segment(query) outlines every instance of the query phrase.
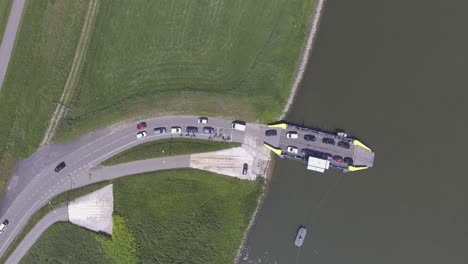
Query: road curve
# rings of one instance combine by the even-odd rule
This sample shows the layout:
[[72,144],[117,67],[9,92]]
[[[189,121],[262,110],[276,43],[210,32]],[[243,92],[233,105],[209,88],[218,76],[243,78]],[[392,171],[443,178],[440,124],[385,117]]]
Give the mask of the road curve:
[[26,0],[13,0],[13,2],[8,19],[0,47],[0,89],[2,88],[7,69],[9,63],[15,40],[20,23],[22,15]]
[[20,261],[28,251],[45,231],[52,225],[57,222],[61,222],[68,221],[68,210],[67,206],[61,206],[51,211],[42,218],[30,231],[21,242],[15,250],[10,256],[4,264],[15,264],[20,262]]
[[[180,155],[178,156],[173,156],[143,160],[120,164],[113,166],[97,168],[93,173],[96,176],[92,179],[85,177],[78,177],[74,180],[74,184],[79,185],[86,185],[95,182],[114,179],[129,175],[134,175],[142,173],[163,170],[181,168],[190,168],[190,155]],[[26,236],[10,256],[5,263],[19,263],[21,259],[25,256],[29,249],[31,248],[46,229],[55,223],[61,221],[69,221],[67,206],[62,206],[55,209],[42,218]]]
[[[231,120],[215,118],[210,118],[208,124],[197,124],[197,117],[191,116],[172,116],[146,120],[148,126],[147,130],[148,136],[142,139],[135,138],[137,131],[134,124],[92,133],[70,142],[47,147],[38,151],[39,155],[33,155],[28,160],[30,167],[26,170],[16,169],[14,174],[19,180],[10,180],[5,196],[10,197],[2,205],[0,222],[7,218],[11,224],[0,236],[0,256],[2,256],[15,237],[19,234],[33,214],[58,194],[67,191],[107,179],[115,173],[119,173],[115,169],[97,166],[103,161],[125,150],[140,144],[158,139],[186,137],[185,134],[168,134],[152,135],[153,127],[165,127],[169,130],[171,126],[179,126],[185,131],[186,126],[197,126],[200,130],[205,126],[212,126],[218,134],[229,136],[231,141],[243,143],[245,133],[231,128]],[[187,156],[167,157],[162,159],[161,168],[165,166],[178,167],[187,167],[188,160]],[[66,161],[67,166],[58,173],[54,172],[54,168],[62,161]],[[19,181],[23,178],[27,179],[22,186],[18,187],[15,182]],[[208,139],[208,135],[201,133],[197,138]],[[55,149],[61,149],[56,153],[48,153],[49,149]],[[133,174],[135,170],[127,172]]]

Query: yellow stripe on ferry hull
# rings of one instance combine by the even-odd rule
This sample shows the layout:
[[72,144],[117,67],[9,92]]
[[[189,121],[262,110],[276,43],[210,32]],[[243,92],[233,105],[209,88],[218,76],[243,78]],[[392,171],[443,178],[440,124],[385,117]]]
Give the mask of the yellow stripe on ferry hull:
[[281,149],[278,149],[271,146],[267,144],[264,144],[265,146],[273,152],[278,155],[281,155],[282,152]]
[[368,167],[366,166],[361,166],[357,167],[353,166],[348,166],[347,170],[348,169],[350,171],[356,171],[368,169]]
[[267,125],[268,128],[280,128],[285,129],[287,128],[287,124],[285,123],[278,123],[280,124]]
[[372,151],[371,149],[364,144],[358,140],[353,140],[353,145],[356,145],[364,148],[368,150],[368,151]]

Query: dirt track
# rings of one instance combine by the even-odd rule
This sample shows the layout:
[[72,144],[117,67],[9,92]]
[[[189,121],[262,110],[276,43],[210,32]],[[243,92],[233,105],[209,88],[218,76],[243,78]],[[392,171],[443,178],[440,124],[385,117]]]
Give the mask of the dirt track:
[[86,56],[92,30],[94,26],[95,19],[98,12],[99,4],[99,0],[91,0],[88,6],[88,8],[79,40],[70,72],[63,90],[62,95],[54,113],[49,122],[49,124],[40,146],[42,146],[50,142],[54,135],[60,121],[68,109],[66,105],[70,102],[69,101],[78,81],[82,66]]

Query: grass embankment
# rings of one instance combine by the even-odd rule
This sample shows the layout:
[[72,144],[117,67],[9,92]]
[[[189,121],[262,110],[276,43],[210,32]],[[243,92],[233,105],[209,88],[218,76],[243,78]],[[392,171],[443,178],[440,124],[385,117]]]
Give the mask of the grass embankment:
[[186,0],[166,2],[161,0],[149,1],[102,1],[80,81],[66,117],[60,128],[58,138],[62,140],[121,119],[136,117],[174,113],[232,117],[236,119],[271,121],[278,118],[287,99],[313,10],[313,0],[286,1],[282,0],[237,0],[196,1]]
[[167,139],[149,142],[137,146],[122,152],[115,156],[103,162],[102,164],[108,166],[133,161],[169,156],[182,155],[186,154],[199,153],[214,151],[236,147],[239,147],[241,144],[233,142],[219,142],[196,139],[191,139],[180,138],[176,139]]
[[0,0],[0,43],[1,43],[3,36],[10,11],[13,0]]
[[71,262],[76,263],[231,263],[253,212],[262,189],[262,183],[222,177],[212,173],[195,170],[185,169],[143,174],[138,176],[121,178],[113,181],[115,206],[113,239],[89,232],[69,224],[57,224],[51,227],[38,241],[21,263],[49,263],[53,261],[59,263]]
[[0,96],[0,195],[3,190],[16,160],[28,156],[35,151],[42,139],[49,120],[60,97],[69,72],[82,26],[83,19],[87,6],[87,1],[82,0],[74,1],[27,1],[24,11],[22,23],[18,33],[15,46]]

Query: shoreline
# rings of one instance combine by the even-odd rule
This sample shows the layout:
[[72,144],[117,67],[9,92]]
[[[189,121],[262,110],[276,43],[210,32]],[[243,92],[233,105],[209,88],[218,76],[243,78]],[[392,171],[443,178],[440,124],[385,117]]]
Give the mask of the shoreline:
[[257,201],[257,206],[254,211],[250,220],[249,224],[244,232],[242,240],[240,245],[235,256],[234,261],[235,264],[239,264],[241,260],[243,253],[247,250],[246,245],[247,238],[252,228],[256,221],[259,211],[261,208],[269,190],[269,182],[272,176],[273,172],[273,168],[275,167],[275,162],[272,158],[267,166],[267,170],[265,174],[264,180],[264,184],[262,192],[260,196]]
[[315,6],[314,13],[312,16],[312,20],[309,31],[307,35],[307,40],[302,52],[301,59],[296,73],[295,74],[293,85],[292,85],[289,97],[281,115],[279,120],[283,120],[290,109],[296,95],[299,85],[302,81],[305,70],[310,57],[312,48],[316,38],[321,16],[323,12],[323,8],[326,0],[317,0],[317,4]]
[[[283,120],[290,109],[296,95],[299,85],[303,78],[304,73],[306,69],[317,33],[320,20],[325,2],[325,0],[318,0],[315,6],[310,25],[310,29],[307,35],[307,39],[304,48],[303,48],[300,62],[296,71],[293,84],[291,88],[290,94],[279,120]],[[264,179],[265,181],[263,191],[258,200],[257,206],[245,231],[239,247],[235,256],[234,261],[235,264],[239,264],[242,256],[246,251],[246,257],[248,257],[248,252],[246,246],[247,237],[250,233],[252,228],[256,221],[259,211],[262,206],[270,188],[269,183],[273,174],[273,169],[275,166],[275,161],[270,152],[271,157],[270,162],[267,167],[267,171]]]

